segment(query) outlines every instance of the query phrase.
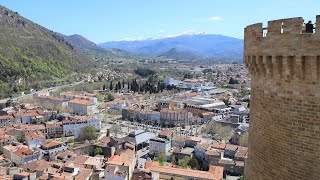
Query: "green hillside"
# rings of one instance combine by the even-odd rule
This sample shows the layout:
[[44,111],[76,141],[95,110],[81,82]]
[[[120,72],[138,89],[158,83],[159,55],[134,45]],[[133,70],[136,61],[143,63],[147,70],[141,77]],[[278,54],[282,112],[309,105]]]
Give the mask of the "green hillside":
[[70,78],[76,74],[87,72],[94,67],[96,63],[89,57],[78,51],[68,42],[58,34],[32,22],[22,17],[18,13],[10,11],[10,10],[0,5],[0,98],[3,98],[12,93],[32,88],[39,88],[54,85]]

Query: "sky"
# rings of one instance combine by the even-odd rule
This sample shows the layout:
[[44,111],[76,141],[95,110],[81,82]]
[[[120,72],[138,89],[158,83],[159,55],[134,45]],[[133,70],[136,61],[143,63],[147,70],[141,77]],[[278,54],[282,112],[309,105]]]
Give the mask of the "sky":
[[184,33],[203,32],[209,34],[219,34],[243,39],[243,30],[245,26],[255,23],[263,22],[265,27],[268,20],[272,20],[293,17],[303,17],[306,21],[309,20],[315,21],[316,14],[320,14],[320,0],[269,0],[265,1],[253,0],[0,0],[0,4],[45,27],[52,30],[66,35],[79,34],[96,43],[101,43],[110,41],[143,39],[164,37]]

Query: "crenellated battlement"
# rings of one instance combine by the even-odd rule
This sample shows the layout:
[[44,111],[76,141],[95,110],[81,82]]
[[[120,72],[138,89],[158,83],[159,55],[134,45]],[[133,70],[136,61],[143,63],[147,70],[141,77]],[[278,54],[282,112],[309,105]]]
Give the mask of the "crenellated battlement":
[[263,78],[283,80],[287,82],[296,81],[301,81],[305,83],[320,83],[320,56],[276,56],[272,55],[264,56],[258,56],[252,55],[254,56],[245,56],[245,63],[249,70],[251,75],[259,78]]
[[268,26],[264,28],[262,23],[253,24],[246,27],[244,32],[246,40],[250,40],[251,37],[254,41],[254,39],[263,38],[265,39],[270,38],[281,36],[286,37],[286,35],[296,36],[299,35],[303,36],[305,34],[319,36],[320,34],[320,15],[316,16],[316,24],[319,24],[319,26],[316,26],[315,33],[303,33],[303,29],[304,19],[301,17],[292,18],[275,20],[271,21],[268,22]]
[[284,55],[293,56],[299,55],[304,56],[314,55],[320,52],[320,16],[316,16],[316,21],[319,25],[315,27],[315,33],[303,33],[303,26],[304,22],[303,18],[299,17],[297,18],[283,19],[271,21],[268,22],[268,27],[264,28],[261,23],[254,24],[246,27],[244,31],[245,40],[244,49],[246,55],[271,55],[271,54],[280,56]]
[[259,77],[275,78],[279,80],[284,80],[288,82],[294,80],[301,80],[305,81],[304,83],[316,82],[320,81],[320,22],[320,16],[316,16],[316,23],[319,24],[316,28],[314,33],[303,33],[303,25],[304,21],[301,17],[268,21],[268,28],[263,28],[262,23],[259,23],[247,26],[245,30],[244,61],[252,75]]

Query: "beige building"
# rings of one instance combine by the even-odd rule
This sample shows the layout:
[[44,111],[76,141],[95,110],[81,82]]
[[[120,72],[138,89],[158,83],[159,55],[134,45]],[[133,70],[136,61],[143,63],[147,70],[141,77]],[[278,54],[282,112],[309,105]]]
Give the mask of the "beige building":
[[166,179],[171,180],[169,179],[180,180],[222,180],[223,178],[223,172],[224,168],[219,166],[210,166],[209,171],[192,170],[192,169],[177,168],[166,166],[159,166],[159,164],[154,162],[147,162],[146,165],[146,169],[151,172],[152,172],[152,177],[155,179]]
[[68,102],[69,109],[70,108],[72,109],[74,113],[81,115],[89,115],[93,114],[96,110],[96,106],[95,103],[91,102],[87,100],[85,100],[73,99]]
[[160,122],[163,124],[180,126],[183,125],[188,125],[192,123],[192,113],[182,109],[173,110],[175,109],[169,109],[165,108],[160,111]]

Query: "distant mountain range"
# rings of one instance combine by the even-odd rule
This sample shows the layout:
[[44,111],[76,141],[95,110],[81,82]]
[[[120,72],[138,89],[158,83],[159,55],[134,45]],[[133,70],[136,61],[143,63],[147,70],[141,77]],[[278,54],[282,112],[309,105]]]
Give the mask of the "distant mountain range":
[[184,34],[177,36],[167,37],[155,39],[138,40],[130,41],[115,41],[98,44],[102,47],[111,48],[115,48],[140,55],[159,56],[176,59],[185,59],[208,58],[229,58],[242,59],[243,55],[243,40],[231,37],[219,35],[199,33],[193,34]]
[[123,59],[121,60],[130,59],[138,59],[142,58],[138,56],[120,49],[113,48],[109,48],[101,47],[97,45],[93,42],[80,35],[76,34],[68,36],[66,35],[60,34],[65,40],[74,46],[77,50],[81,51],[85,54],[94,59],[98,62],[105,62],[109,60],[116,60]]

